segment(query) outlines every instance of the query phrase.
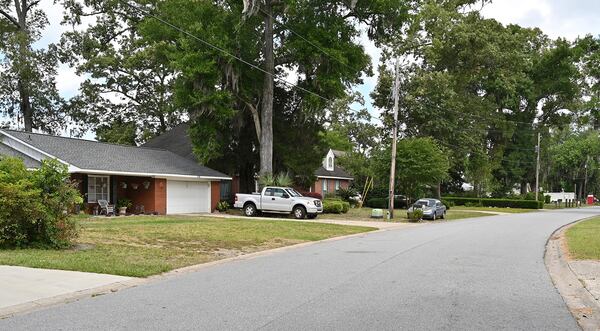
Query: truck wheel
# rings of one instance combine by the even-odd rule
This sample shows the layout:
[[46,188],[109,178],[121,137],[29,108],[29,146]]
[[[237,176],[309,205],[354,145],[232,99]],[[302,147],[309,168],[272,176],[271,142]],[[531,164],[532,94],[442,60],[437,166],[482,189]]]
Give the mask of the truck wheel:
[[252,203],[250,203],[244,206],[244,212],[245,216],[250,217],[252,217],[256,215],[257,209],[256,211],[256,206]]
[[293,210],[294,217],[297,219],[304,219],[306,215],[306,211],[304,207],[300,206],[296,206]]
[[308,214],[307,217],[309,219],[316,219],[318,215],[319,214]]

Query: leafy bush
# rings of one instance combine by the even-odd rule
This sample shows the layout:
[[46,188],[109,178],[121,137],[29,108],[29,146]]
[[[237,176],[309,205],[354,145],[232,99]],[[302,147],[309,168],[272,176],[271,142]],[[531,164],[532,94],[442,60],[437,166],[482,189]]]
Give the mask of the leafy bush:
[[324,197],[325,199],[340,200],[340,198],[336,193],[332,192],[327,192],[329,193],[326,193]]
[[227,211],[230,207],[230,204],[226,201],[221,201],[217,204],[216,208],[219,212],[223,212]]
[[343,200],[349,202],[351,202],[351,198],[355,197],[358,194],[356,190],[352,188],[347,188],[347,189],[339,187],[338,192],[337,192],[339,197]]
[[536,209],[543,209],[544,201],[528,200],[504,199],[482,198],[449,197],[444,197],[444,200],[450,202],[454,203],[454,205],[463,206],[468,206],[470,205],[488,207],[506,207],[513,208]]
[[75,222],[69,218],[68,210],[81,203],[82,199],[74,184],[70,181],[66,166],[55,160],[43,160],[40,170],[28,171],[22,161],[17,158],[1,158],[0,163],[0,215],[0,247],[33,247],[60,248],[68,246],[77,234]]
[[388,199],[386,198],[369,198],[366,202],[365,206],[372,208],[376,208],[387,209],[388,207]]
[[423,217],[423,211],[420,209],[416,209],[409,213],[407,213],[407,218],[412,222],[416,222],[420,221]]
[[449,210],[454,206],[454,202],[446,200],[447,199],[441,199],[442,204],[444,204],[445,205],[447,210]]
[[349,203],[344,201],[331,199],[327,199],[323,201],[323,212],[326,213],[330,213],[337,214],[346,213],[349,211],[350,205]]
[[319,193],[315,192],[299,192],[302,196],[306,197],[310,197],[315,198],[321,200],[323,200],[323,196]]
[[545,203],[549,204],[550,202],[551,204],[551,196],[549,195],[545,195],[544,198]]
[[342,213],[347,213],[349,211],[350,207],[350,203],[346,201],[342,201],[342,205],[343,209],[342,208]]
[[[388,199],[389,198],[386,197],[382,198],[369,198],[365,205],[368,206],[366,207],[387,209],[388,207]],[[394,202],[394,208],[397,209],[402,208],[406,208],[407,204],[406,200],[399,199],[395,199]]]
[[267,186],[277,186],[288,187],[292,185],[293,181],[291,177],[288,173],[280,173],[274,176],[271,172],[263,175],[259,179],[259,183],[262,187]]

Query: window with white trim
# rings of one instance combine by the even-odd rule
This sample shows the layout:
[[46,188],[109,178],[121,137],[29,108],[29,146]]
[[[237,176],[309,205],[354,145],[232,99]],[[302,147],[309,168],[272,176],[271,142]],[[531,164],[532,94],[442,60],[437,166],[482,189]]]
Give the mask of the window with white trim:
[[337,192],[340,188],[340,180],[335,180],[335,189]]
[[328,180],[326,179],[322,179],[322,192],[325,193],[328,191]]
[[333,161],[333,157],[328,157],[328,164],[327,169],[331,171],[333,171],[334,166]]
[[110,188],[109,181],[109,176],[88,176],[88,185],[87,189],[88,195],[88,200],[87,198],[88,203],[95,203],[99,200],[105,200],[109,201],[109,193]]

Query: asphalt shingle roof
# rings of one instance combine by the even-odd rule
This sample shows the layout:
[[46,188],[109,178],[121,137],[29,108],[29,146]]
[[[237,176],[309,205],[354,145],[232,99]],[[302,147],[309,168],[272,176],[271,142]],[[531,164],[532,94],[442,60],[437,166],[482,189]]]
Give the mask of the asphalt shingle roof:
[[333,171],[328,171],[325,167],[321,167],[315,171],[315,175],[319,177],[335,177],[353,179],[352,175],[348,174],[344,169],[336,165]]
[[196,161],[197,159],[193,152],[192,143],[188,133],[189,126],[187,123],[183,123],[160,135],[146,142],[142,147],[158,148],[167,150],[188,159]]
[[191,160],[164,149],[118,145],[87,140],[8,130],[3,130],[8,134],[55,157],[81,169],[107,171],[143,173],[200,176],[207,177],[230,177],[217,171],[198,164]]

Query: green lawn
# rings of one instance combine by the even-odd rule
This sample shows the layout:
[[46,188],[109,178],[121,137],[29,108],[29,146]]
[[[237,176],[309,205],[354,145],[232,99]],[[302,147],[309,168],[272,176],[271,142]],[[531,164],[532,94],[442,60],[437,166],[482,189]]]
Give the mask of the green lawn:
[[455,206],[451,208],[451,210],[472,211],[487,211],[491,212],[512,213],[525,213],[539,211],[536,209],[512,208],[492,207],[473,207],[459,206]]
[[0,250],[0,264],[91,272],[143,277],[190,265],[208,262],[242,254],[301,243],[374,230],[373,228],[302,222],[271,221],[244,219],[224,219],[182,216],[178,217],[141,216],[121,218],[96,218],[79,220],[81,230],[75,248],[67,250],[50,250],[32,249]]
[[600,217],[581,222],[569,228],[566,233],[567,242],[570,254],[573,258],[583,260],[600,260]]
[[[372,208],[351,208],[347,214],[325,214],[319,215],[319,218],[328,219],[333,219],[357,221],[381,221],[381,219],[374,219],[370,218]],[[447,211],[447,215],[445,220],[452,220],[462,219],[466,218],[492,216],[489,214],[481,213],[474,211],[456,211],[452,209]],[[394,210],[394,221],[399,222],[408,222],[406,210],[400,209]],[[444,220],[438,220],[441,222]]]

